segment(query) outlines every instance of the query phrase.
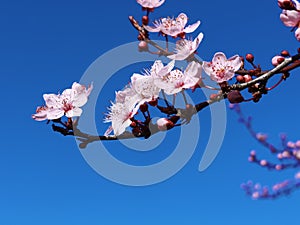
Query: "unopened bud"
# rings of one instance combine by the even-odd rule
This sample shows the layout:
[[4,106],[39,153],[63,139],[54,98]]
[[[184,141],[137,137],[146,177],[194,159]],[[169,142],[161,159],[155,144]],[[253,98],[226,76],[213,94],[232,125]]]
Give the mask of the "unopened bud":
[[235,90],[231,91],[230,91],[227,96],[228,99],[230,103],[240,103],[244,101],[244,99],[240,92],[241,91]]
[[287,50],[283,50],[281,53],[281,56],[287,57],[290,56],[289,52]]
[[150,50],[148,48],[148,45],[146,41],[140,41],[138,45],[138,50],[141,52]]
[[282,56],[275,56],[272,58],[272,62],[273,66],[276,66],[280,64],[284,61],[284,57]]
[[236,78],[237,82],[242,83],[246,82],[245,81],[245,80],[244,76],[240,75],[239,74]]
[[249,63],[253,63],[254,59],[254,56],[253,55],[249,53],[249,54],[246,55],[246,59]]
[[144,25],[148,25],[149,21],[149,20],[148,16],[143,16],[142,19],[142,24]]
[[244,75],[245,82],[248,82],[252,80],[252,77],[249,75]]
[[296,8],[294,3],[290,0],[278,0],[278,5],[281,9],[290,10],[295,10]]

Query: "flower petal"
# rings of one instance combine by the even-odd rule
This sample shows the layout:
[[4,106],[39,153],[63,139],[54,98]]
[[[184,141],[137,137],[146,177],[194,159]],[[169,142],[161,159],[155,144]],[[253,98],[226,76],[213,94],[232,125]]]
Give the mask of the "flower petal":
[[194,32],[199,26],[200,25],[200,21],[197,21],[197,22],[193,24],[186,27],[183,31],[183,32],[188,33]]

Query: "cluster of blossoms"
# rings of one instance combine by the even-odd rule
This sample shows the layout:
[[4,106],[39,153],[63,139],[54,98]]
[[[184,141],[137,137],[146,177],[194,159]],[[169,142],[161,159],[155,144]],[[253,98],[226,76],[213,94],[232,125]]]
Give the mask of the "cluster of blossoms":
[[37,121],[50,120],[54,120],[59,119],[64,116],[70,118],[75,117],[79,117],[82,113],[81,107],[86,104],[87,101],[93,87],[91,84],[88,88],[76,82],[75,81],[70,89],[66,89],[60,94],[44,94],[43,97],[45,101],[45,106],[41,106],[37,108],[36,113],[31,116]]
[[[270,170],[281,171],[300,167],[300,140],[296,141],[297,142],[288,141],[286,135],[280,135],[281,143],[281,147],[279,148],[276,147],[268,141],[267,135],[262,133],[258,133],[253,130],[251,121],[252,121],[250,117],[246,118],[243,114],[239,105],[238,104],[232,105],[231,103],[230,108],[232,109],[237,113],[239,117],[239,121],[244,124],[247,129],[256,141],[269,150],[269,152],[277,158],[277,162],[271,162],[270,160],[262,159],[258,159],[256,151],[252,150],[248,159],[249,162],[254,163],[261,167],[266,168]],[[276,184],[271,187],[265,186],[262,187],[259,183],[255,184],[251,181],[243,184],[241,186],[245,191],[247,195],[249,195],[254,199],[271,199],[276,198],[282,195],[286,195],[291,193],[296,188],[300,187],[300,172],[298,172],[293,179],[284,181]]]
[[280,18],[281,20],[286,26],[291,27],[295,30],[295,36],[298,41],[300,41],[300,3],[296,0],[278,0],[278,3],[279,7],[283,9],[282,13],[280,14]]
[[[132,74],[130,81],[123,89],[115,92],[115,99],[111,104],[103,122],[111,123],[103,136],[95,136],[81,132],[77,127],[78,119],[73,122],[72,118],[81,116],[82,112],[81,107],[85,105],[92,90],[92,85],[86,87],[75,82],[70,89],[66,89],[60,94],[44,94],[45,105],[38,107],[32,118],[37,121],[50,120],[60,126],[52,124],[53,130],[65,135],[74,135],[82,142],[79,146],[83,148],[89,143],[99,140],[116,140],[120,138],[137,137],[150,137],[152,131],[163,131],[189,122],[192,115],[213,103],[226,98],[232,103],[238,103],[246,101],[258,102],[262,95],[273,89],[289,76],[289,71],[300,66],[300,48],[297,55],[291,56],[287,51],[283,51],[272,59],[272,64],[276,67],[272,70],[264,71],[259,66],[254,64],[254,58],[253,54],[247,54],[245,58],[247,62],[251,64],[253,68],[248,70],[244,68],[244,58],[235,55],[227,59],[226,55],[222,52],[215,53],[211,61],[201,61],[195,57],[198,48],[204,37],[203,33],[199,33],[195,38],[186,38],[186,34],[194,32],[200,26],[200,20],[188,26],[188,17],[185,13],[181,13],[176,17],[167,17],[154,21],[153,26],[149,26],[149,14],[162,5],[166,0],[136,0],[147,14],[143,16],[141,25],[130,15],[129,20],[138,32],[139,50],[166,57],[171,61],[164,65],[161,60],[156,60],[151,67],[142,74],[136,73]],[[263,167],[273,170],[279,171],[289,168],[295,168],[300,166],[300,140],[294,143],[286,141],[286,137],[282,136],[282,148],[278,149],[268,142],[267,135],[252,131],[251,120],[244,118],[238,105],[230,106],[239,114],[240,120],[248,129],[253,137],[277,156],[278,163],[273,163],[264,159],[259,159],[255,151],[251,151],[249,161]],[[248,182],[242,186],[246,193],[254,198],[274,198],[283,194],[288,194],[295,188],[300,187],[300,173],[296,173],[295,179],[282,182],[274,185],[272,189]],[[300,42],[300,3],[296,0],[278,0],[278,4],[282,10],[280,18],[285,25],[294,29],[296,38]],[[204,101],[193,106],[187,103],[184,91],[189,89],[193,91],[197,88],[207,88],[217,91]],[[165,49],[149,39],[149,33],[155,32],[163,36],[167,42]],[[168,116],[160,118],[153,124],[148,105],[155,107]],[[182,93],[186,105],[185,109],[175,109],[175,99],[178,93]],[[272,88],[267,87],[268,80],[275,74],[282,74],[280,80]],[[205,85],[202,75],[203,70],[215,83],[215,87]],[[175,48],[173,52],[169,52],[168,45],[168,36],[177,39]],[[175,65],[178,60],[184,60],[188,63],[185,69],[179,69]],[[245,100],[240,92],[246,89],[252,95],[250,99]],[[166,107],[159,105],[157,100],[163,95]],[[144,117],[144,122],[135,118],[139,110]],[[159,52],[151,52],[148,46],[149,42]],[[172,104],[167,101],[166,95],[174,96]],[[68,117],[68,122],[62,122],[61,117]],[[130,126],[131,132],[125,132]],[[182,124],[176,124],[180,120]]]

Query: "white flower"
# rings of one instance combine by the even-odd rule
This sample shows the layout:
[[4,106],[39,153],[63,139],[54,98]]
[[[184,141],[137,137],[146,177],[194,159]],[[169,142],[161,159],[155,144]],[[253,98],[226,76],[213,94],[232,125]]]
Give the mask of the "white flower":
[[39,121],[48,119],[49,120],[59,119],[64,115],[69,118],[80,116],[82,113],[81,107],[86,104],[89,95],[92,89],[92,84],[88,88],[75,82],[74,82],[71,89],[64,90],[62,94],[44,94],[43,97],[45,101],[46,105],[45,107],[39,107],[36,114],[32,115],[32,118]]
[[137,3],[141,5],[144,8],[149,9],[153,9],[158,7],[162,5],[165,1],[166,0],[137,0]]
[[127,127],[131,124],[131,119],[135,114],[138,110],[134,111],[134,108],[124,102],[125,103],[116,102],[118,103],[112,103],[112,105],[109,109],[110,111],[106,117],[104,121],[105,122],[111,122],[112,124],[105,133],[106,137],[113,129],[115,135],[117,136],[123,133]]
[[185,89],[195,86],[201,77],[201,73],[202,71],[201,66],[200,64],[193,61],[191,63],[190,62],[184,72],[178,69],[172,71],[168,74],[159,78],[155,79],[155,85],[164,90],[165,93],[169,95],[175,94]]
[[160,32],[166,35],[169,35],[173,37],[178,37],[176,36],[180,35],[187,33],[190,33],[196,30],[200,24],[200,21],[188,26],[185,29],[186,23],[187,25],[188,18],[185,13],[180,13],[176,19],[172,18],[163,18],[154,22],[154,27],[146,26],[144,26],[147,31],[152,32]]
[[203,33],[200,33],[194,41],[190,40],[182,39],[178,40],[176,44],[176,48],[175,50],[176,54],[175,54],[168,56],[168,58],[176,60],[184,60],[186,59],[193,54],[197,49],[203,38]]
[[234,75],[235,71],[236,71],[241,67],[242,63],[241,57],[237,55],[230,57],[232,58],[227,59],[224,53],[220,52],[216,52],[211,62],[203,62],[202,66],[205,72],[209,75],[211,79],[219,83],[230,80]]

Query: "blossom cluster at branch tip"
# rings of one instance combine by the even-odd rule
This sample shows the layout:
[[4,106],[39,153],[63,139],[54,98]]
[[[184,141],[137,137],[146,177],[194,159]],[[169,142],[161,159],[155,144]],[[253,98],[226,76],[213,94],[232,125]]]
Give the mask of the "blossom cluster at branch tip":
[[69,117],[67,118],[77,117],[81,115],[82,111],[81,107],[86,104],[87,101],[93,87],[92,84],[87,88],[84,86],[76,82],[74,82],[71,89],[67,89],[62,92],[62,94],[44,94],[43,97],[45,101],[45,106],[41,106],[37,108],[36,113],[32,115],[32,118],[37,121],[49,120],[53,120],[58,119],[64,116]]
[[148,26],[144,26],[145,29],[150,32],[159,32],[163,34],[163,35],[167,35],[171,36],[175,38],[179,36],[184,37],[186,33],[190,33],[195,31],[198,27],[200,24],[200,20],[195,23],[186,27],[186,26],[188,19],[187,15],[183,13],[180,13],[177,18],[173,18],[167,17],[169,18],[163,18],[154,22],[154,27]]
[[278,0],[278,5],[283,9],[281,15],[280,13],[280,18],[281,20],[286,26],[291,27],[294,29],[296,29],[295,32],[295,36],[298,41],[300,41],[300,27],[299,29],[300,23],[300,3],[296,0]]
[[231,58],[227,59],[224,53],[222,52],[216,52],[211,62],[203,62],[203,69],[210,77],[210,78],[218,83],[222,83],[222,82],[230,80],[234,75],[237,70],[241,67],[243,63],[241,57],[237,55],[232,56]]

